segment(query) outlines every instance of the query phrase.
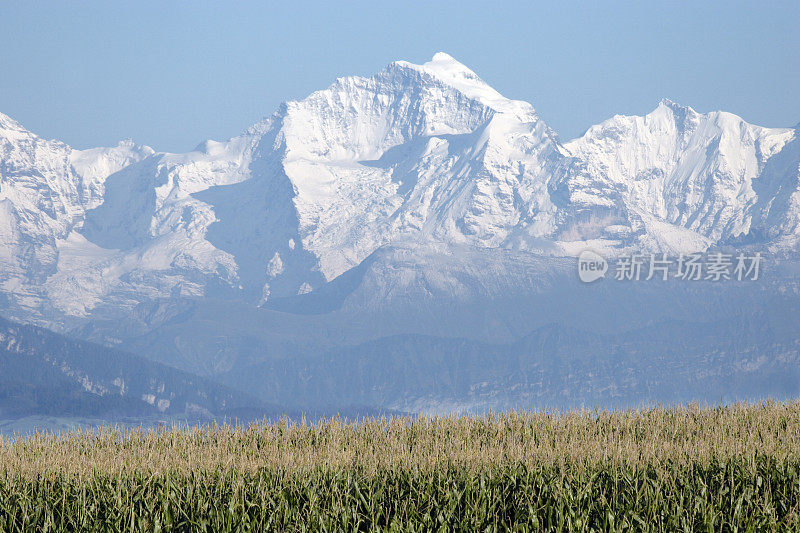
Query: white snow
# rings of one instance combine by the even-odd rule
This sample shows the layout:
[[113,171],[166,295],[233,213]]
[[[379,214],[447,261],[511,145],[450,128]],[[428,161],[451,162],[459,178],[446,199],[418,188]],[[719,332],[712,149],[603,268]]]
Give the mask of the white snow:
[[274,256],[270,260],[267,265],[267,274],[270,278],[274,278],[281,274],[284,270],[284,266],[279,253],[275,252]]

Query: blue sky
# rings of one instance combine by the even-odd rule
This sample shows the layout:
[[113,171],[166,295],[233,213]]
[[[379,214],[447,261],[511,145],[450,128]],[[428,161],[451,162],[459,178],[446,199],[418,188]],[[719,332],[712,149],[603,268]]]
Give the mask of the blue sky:
[[511,2],[495,5],[490,2],[345,2],[337,6],[326,2],[158,2],[0,2],[0,110],[45,137],[58,138],[78,148],[111,144],[128,137],[163,151],[187,151],[206,138],[226,139],[275,109],[281,101],[300,98],[344,75],[371,75],[396,58],[423,63],[437,51],[447,51],[506,96],[531,102],[544,120],[566,140],[581,134],[589,126],[615,114],[643,114],[654,108],[663,96],[702,111],[721,109],[737,113],[750,122],[768,126],[792,126],[800,120],[800,2],[559,2],[547,3]]

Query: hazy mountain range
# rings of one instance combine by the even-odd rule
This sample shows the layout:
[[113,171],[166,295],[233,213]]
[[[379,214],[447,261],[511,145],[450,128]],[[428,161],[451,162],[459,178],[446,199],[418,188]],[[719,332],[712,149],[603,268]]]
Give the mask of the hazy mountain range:
[[[9,318],[129,351],[288,408],[362,406],[415,412],[544,406],[611,405],[797,395],[798,383],[800,216],[800,129],[758,127],[726,112],[701,113],[664,99],[646,116],[616,116],[589,129],[583,137],[563,143],[528,103],[505,98],[449,55],[440,52],[422,66],[398,60],[371,78],[345,77],[300,101],[289,102],[230,141],[206,141],[187,154],[161,153],[125,140],[115,147],[80,150],[35,135],[0,113],[0,311]],[[756,282],[577,282],[574,257],[586,248],[613,259],[629,253],[758,252],[765,256],[764,275]]]

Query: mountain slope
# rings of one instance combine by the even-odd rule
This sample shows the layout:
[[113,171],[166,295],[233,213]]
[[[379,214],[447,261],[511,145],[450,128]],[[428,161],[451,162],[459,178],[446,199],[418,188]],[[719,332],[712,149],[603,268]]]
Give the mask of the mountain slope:
[[245,367],[219,377],[222,381],[261,391],[262,397],[274,402],[298,401],[308,406],[356,403],[419,413],[440,414],[445,412],[557,408],[626,408],[662,402],[669,404],[695,401],[709,404],[769,398],[787,401],[800,395],[800,360],[797,325],[785,320],[780,332],[779,321],[765,329],[749,315],[732,321],[668,321],[616,335],[601,335],[554,324],[546,325],[510,344],[491,344],[465,339],[412,335],[398,335],[295,359],[290,367],[275,360]]
[[0,419],[38,415],[120,419],[166,417],[204,421],[261,418],[283,414],[282,410],[268,406],[256,399],[206,380],[125,352],[85,342],[69,339],[41,328],[23,325],[0,319]]

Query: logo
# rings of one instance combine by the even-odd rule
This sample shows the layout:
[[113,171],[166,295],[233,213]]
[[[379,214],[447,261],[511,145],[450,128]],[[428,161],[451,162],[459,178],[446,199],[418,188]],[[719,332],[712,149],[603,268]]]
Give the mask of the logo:
[[657,280],[666,282],[671,280],[710,281],[758,281],[762,273],[764,258],[759,251],[749,255],[743,251],[737,254],[717,252],[703,254],[699,253],[681,254],[675,259],[669,258],[666,253],[636,253],[614,257],[610,262],[593,250],[585,250],[578,255],[578,278],[585,283],[590,283],[604,277],[608,271],[612,270],[612,279],[619,281]]
[[589,250],[584,250],[578,257],[578,276],[582,282],[589,283],[601,278],[604,276],[608,269],[608,264],[606,260],[596,252]]

